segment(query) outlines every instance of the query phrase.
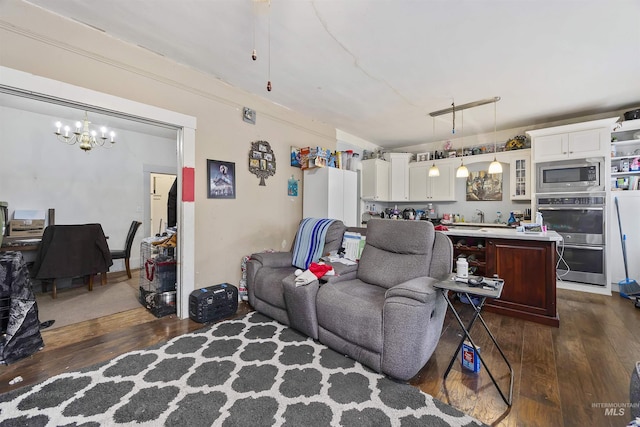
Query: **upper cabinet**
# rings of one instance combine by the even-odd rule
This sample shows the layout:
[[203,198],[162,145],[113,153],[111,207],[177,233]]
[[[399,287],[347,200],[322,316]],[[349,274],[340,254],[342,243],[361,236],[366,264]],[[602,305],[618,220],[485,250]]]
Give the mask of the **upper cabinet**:
[[535,161],[540,162],[602,156],[606,153],[608,144],[608,131],[605,129],[592,129],[584,131],[565,133],[538,137],[533,140],[532,145],[535,144]]
[[409,162],[412,156],[412,153],[388,153],[384,156],[389,158],[390,166],[390,180],[389,184],[390,188],[390,193],[389,195],[390,201],[395,201],[400,202],[409,200]]
[[430,168],[434,163],[430,162],[423,162],[411,163],[409,166],[409,201],[455,201],[455,192],[454,163],[449,160],[440,160],[436,162],[441,175],[434,177],[429,177],[428,172]]
[[361,162],[362,170],[361,174],[362,184],[362,193],[361,195],[362,199],[367,200],[388,201],[390,193],[389,191],[390,175],[390,163],[380,159],[368,159]]
[[530,150],[522,150],[522,152],[514,152],[510,161],[510,200],[528,200],[532,199],[531,190],[531,155]]
[[591,157],[598,157],[607,155],[609,150],[609,142],[611,125],[615,122],[617,118],[612,118],[536,130],[526,132],[532,137],[533,159],[535,163],[559,160],[576,159]]
[[437,177],[428,177],[428,171],[434,162],[417,162],[409,163],[410,153],[401,157],[390,157],[390,162],[379,159],[370,159],[362,161],[362,199],[367,200],[387,202],[432,201],[455,201],[454,184],[454,162],[448,159],[435,161],[441,174]]

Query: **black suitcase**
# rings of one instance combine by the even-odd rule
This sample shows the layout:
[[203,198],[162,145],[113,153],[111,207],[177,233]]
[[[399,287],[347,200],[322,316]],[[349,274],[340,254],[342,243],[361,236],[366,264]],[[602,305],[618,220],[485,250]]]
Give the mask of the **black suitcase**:
[[195,290],[190,294],[189,301],[189,315],[191,320],[201,323],[211,322],[235,314],[238,307],[238,289],[234,286],[227,283],[223,283]]

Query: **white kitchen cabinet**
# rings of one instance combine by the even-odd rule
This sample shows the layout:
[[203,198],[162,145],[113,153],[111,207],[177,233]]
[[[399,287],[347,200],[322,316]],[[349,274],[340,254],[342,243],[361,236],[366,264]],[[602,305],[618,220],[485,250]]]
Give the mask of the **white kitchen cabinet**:
[[609,149],[610,128],[617,118],[612,118],[536,130],[526,132],[532,137],[533,159],[535,163],[571,159],[578,159],[590,157],[600,157],[608,155]]
[[361,161],[361,165],[362,191],[361,196],[363,200],[380,201],[389,201],[390,167],[390,163],[380,159],[369,159]]
[[347,226],[353,227],[358,226],[357,209],[358,204],[357,191],[357,173],[353,171],[328,167],[308,169],[304,171],[303,182],[303,217],[328,218],[341,220]]
[[510,160],[510,200],[532,200],[531,189],[531,155],[530,150],[526,150],[526,153],[514,153]]
[[416,163],[409,164],[409,201],[426,201],[430,195],[430,192],[428,180],[428,173],[431,163],[420,162]]
[[608,131],[605,129],[593,129],[584,131],[559,134],[541,137],[533,139],[533,144],[535,144],[536,162],[592,157],[604,156],[608,148]]
[[388,153],[384,156],[388,157],[390,165],[390,192],[389,196],[390,200],[400,202],[409,200],[409,162],[412,156],[412,153]]
[[409,201],[455,201],[455,191],[454,165],[450,160],[436,162],[440,172],[440,175],[436,177],[429,177],[428,172],[433,163],[422,162],[409,164]]

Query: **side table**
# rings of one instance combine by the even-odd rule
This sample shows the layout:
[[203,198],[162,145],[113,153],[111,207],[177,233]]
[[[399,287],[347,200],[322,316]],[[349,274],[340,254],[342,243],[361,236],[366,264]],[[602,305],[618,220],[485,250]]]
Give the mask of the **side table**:
[[[455,274],[446,280],[436,283],[434,287],[441,290],[448,305],[463,331],[464,334],[452,358],[444,375],[445,381],[461,349],[465,339],[468,339],[480,360],[505,403],[510,407],[512,404],[512,398],[514,375],[513,369],[507,358],[483,318],[481,312],[487,298],[499,299],[504,285],[504,281],[500,279],[482,278],[486,286],[481,285],[476,287],[471,286],[467,283],[456,280]],[[478,347],[473,340],[471,336],[471,330],[477,319],[480,319],[481,323],[493,342],[509,369],[510,375],[510,381],[508,397],[504,394],[479,351]],[[466,327],[448,296],[449,291],[465,294],[475,312],[469,324]],[[474,304],[473,297],[481,299],[478,304]]]

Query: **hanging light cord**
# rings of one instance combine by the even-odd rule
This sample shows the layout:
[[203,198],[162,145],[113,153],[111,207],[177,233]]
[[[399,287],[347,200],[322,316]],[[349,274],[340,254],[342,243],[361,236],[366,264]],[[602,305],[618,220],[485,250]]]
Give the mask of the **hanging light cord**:
[[256,9],[256,4],[254,1],[252,10],[253,14],[253,45],[252,54],[251,56],[253,61],[257,60],[256,39],[256,14],[257,16]]
[[268,4],[269,9],[268,14],[268,76],[267,91],[271,91],[272,90],[272,86],[270,78],[271,66],[271,12],[270,10],[271,4],[270,0]]
[[496,124],[497,118],[496,120],[497,110],[497,103],[494,103],[494,161],[495,159],[495,155],[497,144],[496,146],[497,132]]
[[452,134],[455,134],[455,102],[452,102],[452,116],[453,114],[452,123]]

